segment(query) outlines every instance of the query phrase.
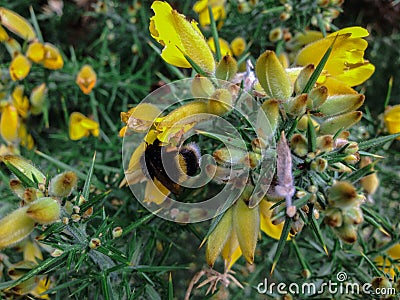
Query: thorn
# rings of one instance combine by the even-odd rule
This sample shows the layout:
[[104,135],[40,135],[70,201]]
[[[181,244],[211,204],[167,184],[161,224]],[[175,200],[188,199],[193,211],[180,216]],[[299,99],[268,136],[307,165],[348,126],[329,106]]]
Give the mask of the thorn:
[[270,272],[270,276],[272,276],[273,273],[277,263],[277,261],[274,261]]

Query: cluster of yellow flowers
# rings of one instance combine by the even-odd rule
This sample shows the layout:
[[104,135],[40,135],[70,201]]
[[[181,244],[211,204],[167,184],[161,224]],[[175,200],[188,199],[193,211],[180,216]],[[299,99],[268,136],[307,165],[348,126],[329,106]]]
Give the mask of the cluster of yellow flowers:
[[[0,17],[1,21],[0,30],[0,41],[4,44],[12,59],[9,66],[9,75],[12,81],[21,81],[27,77],[31,69],[32,63],[40,64],[45,68],[52,70],[57,70],[62,68],[64,64],[63,59],[58,49],[53,44],[40,42],[31,24],[19,14],[0,6]],[[32,89],[29,99],[24,93],[24,85],[17,85],[7,98],[7,89],[4,81],[0,85],[1,90],[0,95],[0,110],[1,114],[0,119],[0,134],[8,146],[2,145],[0,150],[2,154],[9,153],[18,153],[18,144],[19,144],[31,150],[34,146],[33,136],[28,132],[26,125],[28,118],[30,114],[36,115],[42,113],[47,93],[47,88],[45,82]],[[91,134],[95,136],[99,136],[99,124],[75,111],[70,118],[70,139],[75,140],[80,139]],[[97,76],[91,65],[84,65],[76,76],[76,83],[84,94],[89,94],[96,84]],[[15,38],[9,36],[4,27],[24,40],[23,48]]]
[[[360,158],[357,143],[348,140],[349,134],[346,130],[361,120],[362,113],[355,110],[363,104],[364,96],[357,93],[353,88],[367,80],[374,72],[374,65],[364,59],[364,52],[368,44],[363,38],[368,35],[368,31],[360,27],[349,27],[323,37],[319,32],[309,31],[296,35],[292,42],[296,51],[293,60],[295,67],[288,68],[287,59],[281,59],[272,51],[266,51],[258,58],[249,91],[263,101],[262,108],[271,124],[273,132],[277,133],[285,119],[281,114],[297,120],[296,134],[292,135],[290,142],[291,154],[305,161],[312,171],[322,173],[329,169],[341,172],[353,172],[347,165],[357,163]],[[131,157],[126,173],[127,177],[123,183],[134,184],[147,179],[140,163],[140,159],[149,144],[162,141],[165,146],[175,142],[170,137],[179,137],[198,121],[194,119],[170,133],[171,124],[199,113],[210,113],[222,116],[231,110],[235,102],[234,80],[251,78],[251,72],[240,73],[233,55],[237,57],[243,54],[246,48],[245,40],[241,38],[235,39],[230,45],[222,39],[218,40],[221,61],[215,61],[214,54],[218,51],[213,39],[205,40],[195,21],[189,21],[165,2],[155,1],[152,5],[155,14],[150,20],[149,30],[153,38],[163,46],[161,57],[168,63],[181,68],[192,68],[201,73],[193,78],[192,92],[195,97],[203,97],[209,101],[195,101],[185,104],[162,117],[159,109],[149,104],[140,104],[126,113],[121,113],[121,120],[127,125],[119,132],[122,137],[128,128],[138,132],[148,132],[144,140]],[[253,187],[248,181],[244,191],[236,201],[225,213],[207,238],[206,257],[208,264],[212,266],[221,253],[228,271],[242,254],[249,263],[253,263],[259,228],[272,238],[279,239],[283,228],[282,217],[276,219],[284,203],[271,210],[273,203],[286,197],[277,192],[279,186],[269,190],[265,198],[255,207],[249,206],[249,196]],[[359,207],[364,196],[354,195],[358,202],[348,211],[332,200],[332,211],[339,211],[344,223],[334,224],[339,237],[352,244],[356,239],[355,226],[364,220]],[[215,21],[221,26],[226,13],[223,7],[224,1],[198,1],[193,8],[199,13],[201,26],[206,26],[211,24],[209,5]],[[145,195],[146,201],[161,204],[171,191],[155,178],[147,181]],[[291,234],[297,234],[304,225],[297,210],[288,210],[288,215],[293,218]],[[312,75],[329,48],[330,54],[313,86],[306,88]],[[316,203],[317,186],[310,186],[308,190],[295,193],[299,199],[309,192],[312,203]],[[232,86],[219,88],[212,85],[212,78],[232,81]],[[346,151],[341,160],[328,162],[329,152]],[[317,148],[307,143],[310,127],[316,136]],[[396,107],[385,114],[385,120],[389,125],[397,112]],[[332,213],[317,205],[318,209],[312,212],[318,218],[319,210],[328,215]],[[376,174],[373,188],[368,182],[365,189],[373,193],[376,189]],[[221,149],[214,152],[214,158],[221,161]],[[394,132],[398,122],[388,126],[390,132]],[[332,218],[327,217],[326,222],[333,224]],[[351,234],[345,230],[349,225],[352,229]],[[307,204],[300,209],[308,212]],[[331,190],[338,189],[343,192],[336,184]],[[357,212],[358,216],[353,216],[353,211]],[[220,172],[224,168],[217,166]],[[220,102],[216,108],[215,101]]]

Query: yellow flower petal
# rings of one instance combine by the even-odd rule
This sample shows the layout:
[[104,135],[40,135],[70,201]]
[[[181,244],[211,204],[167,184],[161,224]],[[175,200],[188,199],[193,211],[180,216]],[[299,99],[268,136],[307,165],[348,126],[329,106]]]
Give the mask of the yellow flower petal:
[[171,7],[167,2],[155,1],[151,7],[156,14],[150,20],[150,25],[149,29],[153,38],[164,46],[161,56],[166,62],[179,67],[190,68],[191,66],[184,56],[183,53],[190,57],[203,71],[211,73],[215,70],[215,62],[212,53],[198,27],[195,21],[189,22],[184,15],[180,14]]
[[43,66],[46,68],[55,70],[56,69],[60,69],[62,68],[64,63],[61,55],[58,49],[53,45],[49,43],[45,43],[44,45],[44,49],[45,53],[44,54],[44,58],[42,62]]
[[36,263],[39,261],[36,259],[43,260],[43,256],[41,251],[36,241],[31,241],[33,240],[28,239],[23,246],[23,256],[25,261],[32,261]]
[[45,48],[43,44],[39,42],[32,42],[34,43],[30,43],[26,52],[26,56],[32,61],[36,63],[40,63],[44,58],[45,52]]
[[[272,210],[270,209],[274,203],[264,200],[262,200],[259,205],[260,207],[260,216],[261,214],[260,223],[260,229],[270,237],[274,239],[279,240],[283,229],[283,223],[277,224],[279,225],[275,225],[271,222],[272,214]],[[290,236],[286,239],[290,241]]]
[[210,6],[212,11],[213,17],[215,21],[219,21],[218,24],[218,28],[222,28],[223,22],[226,17],[226,12],[224,7],[225,1],[226,0],[200,0],[195,3],[193,7],[194,11],[199,14],[199,21],[201,26],[204,27],[208,25],[210,25],[211,22],[209,13],[208,8],[208,6]]
[[246,41],[241,37],[236,37],[231,43],[230,45],[233,53],[236,57],[239,57],[241,55],[242,55],[246,48]]
[[[390,274],[391,278],[394,278],[396,271],[400,272],[400,267],[396,264],[392,264],[389,259],[390,258],[384,258],[383,256],[379,256],[375,258],[375,262],[379,268],[385,272]],[[397,244],[388,249],[386,253],[391,259],[396,260],[400,259],[400,244]]]
[[[327,76],[333,77],[349,87],[355,86],[361,84],[371,76],[374,71],[374,66],[363,59],[364,51],[368,45],[367,41],[361,38],[368,36],[368,31],[361,27],[348,27],[331,34],[308,45],[297,54],[296,60],[296,64],[303,66],[310,64],[317,65],[320,61],[327,50],[335,40],[330,56],[325,65],[324,70]],[[332,89],[328,89],[329,94],[333,94]]]
[[37,298],[40,299],[50,299],[49,295],[48,294],[42,295],[41,294],[47,291],[50,287],[51,282],[50,281],[47,277],[43,277],[45,278],[40,279],[37,285],[30,293],[31,294]]
[[18,85],[18,86],[14,88],[12,95],[12,101],[17,110],[19,115],[23,118],[26,118],[28,114],[29,108],[29,102],[28,98],[24,95],[24,88],[22,85]]
[[[222,38],[218,38],[219,42],[220,52],[222,56],[223,56],[227,55],[232,56],[232,54],[229,43],[223,39]],[[215,53],[217,53],[216,52],[214,40],[212,37],[207,40],[207,43],[212,51]]]
[[25,56],[21,54],[17,54],[10,64],[9,70],[11,78],[13,81],[20,80],[24,79],[29,73],[31,67],[31,63],[30,62]]
[[[400,105],[396,105],[386,110],[384,115],[384,119],[386,127],[389,133],[392,134],[399,133],[400,131]],[[400,136],[396,139],[400,140]]]
[[76,78],[76,83],[84,94],[89,94],[94,87],[96,83],[97,79],[97,75],[93,69],[90,65],[84,65],[79,72]]
[[1,24],[7,28],[9,30],[16,34],[22,38],[27,40],[30,41],[36,38],[36,36],[35,32],[32,27],[27,20],[18,14],[14,12],[3,7],[0,7],[0,14]]
[[78,112],[73,112],[70,117],[69,124],[69,135],[71,140],[78,140],[91,134],[94,136],[98,136],[99,134],[99,124],[95,121],[88,118],[82,114]]
[[18,129],[18,137],[20,141],[21,146],[22,146],[30,150],[34,147],[34,141],[32,135],[28,133],[27,129],[24,123],[21,123]]
[[146,185],[145,191],[144,202],[153,203],[157,204],[158,205],[162,204],[166,198],[170,193],[170,192],[162,183],[157,180],[157,178],[154,178],[154,180],[147,180]]
[[0,132],[3,139],[8,142],[11,143],[15,142],[18,138],[18,132],[19,122],[17,109],[12,105],[10,104],[6,104],[2,111],[0,123]]
[[7,33],[4,28],[0,25],[0,42],[5,42],[9,37]]

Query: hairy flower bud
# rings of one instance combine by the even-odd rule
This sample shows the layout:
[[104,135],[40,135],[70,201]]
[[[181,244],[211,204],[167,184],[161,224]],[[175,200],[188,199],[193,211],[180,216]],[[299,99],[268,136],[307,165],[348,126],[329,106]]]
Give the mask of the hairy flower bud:
[[20,241],[29,235],[33,230],[35,225],[35,221],[26,214],[28,207],[21,207],[0,220],[0,249],[10,246]]
[[220,115],[222,115],[226,113],[232,109],[232,96],[230,92],[228,90],[224,89],[217,89],[210,97],[208,101],[208,111],[213,114]]
[[302,157],[306,156],[308,152],[307,139],[301,134],[293,134],[290,141],[290,147],[295,154],[300,157]]
[[207,98],[211,96],[214,93],[215,89],[214,85],[212,83],[208,78],[203,76],[199,74],[197,74],[193,79],[192,81],[191,88],[192,95],[195,97],[202,97]]
[[219,79],[229,81],[235,76],[238,70],[237,62],[236,61],[233,57],[229,55],[225,55],[218,64],[215,71],[215,76]]
[[51,179],[49,186],[49,195],[59,197],[65,197],[69,196],[74,188],[76,187],[78,179],[77,174],[71,171],[67,171],[57,175],[57,176]]
[[30,217],[38,223],[43,224],[48,224],[53,223],[60,218],[60,212],[61,208],[58,201],[50,197],[43,197],[33,202],[28,208],[26,212],[29,217]]
[[336,134],[339,130],[343,130],[347,129],[355,124],[361,120],[362,116],[362,112],[358,111],[353,111],[355,112],[351,112],[329,118],[324,121],[320,126],[320,128],[319,133],[323,135],[324,134]]

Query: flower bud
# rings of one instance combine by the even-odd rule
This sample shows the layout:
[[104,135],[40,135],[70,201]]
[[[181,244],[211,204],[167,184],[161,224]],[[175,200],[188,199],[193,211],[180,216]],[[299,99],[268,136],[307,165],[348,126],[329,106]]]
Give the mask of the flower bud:
[[297,129],[301,130],[302,131],[306,130],[308,126],[308,119],[310,118],[314,128],[318,131],[319,125],[313,118],[308,116],[309,115],[303,115],[300,119],[297,125]]
[[25,190],[25,188],[21,181],[18,179],[11,179],[9,182],[10,189],[21,199],[23,199]]
[[310,168],[315,171],[319,173],[321,173],[325,171],[328,165],[328,164],[327,160],[323,158],[317,157],[316,159],[311,162]]
[[43,192],[37,189],[33,188],[26,188],[23,195],[23,199],[24,201],[29,203],[35,201],[35,200],[40,198],[44,196]]
[[285,103],[285,109],[286,107],[288,113],[295,116],[299,116],[305,113],[307,106],[308,98],[307,94],[302,94],[298,96],[292,99],[291,99]]
[[280,100],[285,100],[289,98],[292,94],[292,85],[289,77],[276,55],[273,51],[268,50],[261,54],[256,63],[255,70],[258,79],[261,86],[268,95],[272,98]]
[[342,163],[338,162],[339,163],[335,163],[330,165],[330,169],[334,170],[338,172],[344,172],[351,173],[352,171],[352,169]]
[[313,88],[308,94],[312,104],[312,109],[315,110],[319,108],[320,106],[324,104],[327,99],[328,95],[328,90],[325,86],[321,86],[319,87]]
[[390,280],[385,277],[374,277],[371,283],[372,286],[375,290],[379,288],[380,289],[386,289],[386,290],[392,287]]
[[345,94],[343,95],[336,95],[328,97],[327,101],[321,105],[319,109],[324,115],[328,116],[332,116],[350,112],[355,110],[359,108],[364,102],[366,96],[359,94]]
[[60,249],[55,249],[49,254],[53,257],[58,257],[62,255],[64,251]]
[[[314,65],[313,64],[309,64],[302,69],[296,79],[294,85],[294,90],[296,94],[301,94],[315,69]],[[311,105],[306,105],[309,107],[307,108],[312,108],[312,102]],[[311,97],[310,100],[312,100]]]
[[121,236],[123,232],[123,229],[122,228],[118,226],[118,227],[113,228],[112,233],[113,238],[117,238]]
[[243,255],[248,263],[252,264],[254,260],[254,253],[256,246],[260,225],[260,216],[259,207],[249,208],[244,198],[246,193],[242,193],[241,197],[237,201],[233,207],[233,212],[232,217],[234,229],[236,233],[239,244],[242,251]]
[[360,157],[356,152],[356,154],[352,154],[348,155],[343,159],[346,163],[354,165],[355,164],[359,161]]
[[218,115],[222,115],[226,113],[232,109],[232,96],[231,94],[228,90],[224,89],[217,89],[210,97],[208,101],[208,109],[209,113]]
[[317,149],[321,151],[322,152],[329,152],[333,150],[334,141],[333,140],[333,136],[331,135],[325,135],[317,137],[316,144]]
[[266,145],[265,141],[263,139],[259,138],[256,138],[251,141],[252,151],[258,154],[261,154],[262,150],[265,149]]
[[358,197],[357,192],[355,188],[351,183],[344,181],[340,181],[336,183],[328,190],[328,201],[329,205],[336,207],[342,208],[343,207],[348,207],[356,204],[358,200]]
[[271,99],[264,101],[262,105],[262,108],[270,124],[272,130],[272,134],[276,129],[278,125],[280,115],[279,112],[279,102],[275,99]]
[[331,227],[338,227],[342,226],[343,220],[342,213],[340,209],[334,208],[329,208],[326,212],[326,214],[324,220],[325,224],[326,224]]
[[237,57],[238,57],[241,55],[242,55],[246,48],[246,41],[241,37],[237,37],[231,42],[231,46],[230,44],[233,54]]
[[211,81],[206,77],[203,76],[199,74],[197,74],[193,79],[192,81],[191,88],[192,95],[195,97],[202,97],[207,98],[211,96],[215,91],[215,88]]
[[33,220],[26,214],[28,207],[21,207],[0,220],[0,249],[11,246],[16,243],[22,240],[26,237],[33,231],[35,224],[34,220]]
[[9,164],[16,168],[26,176],[30,179],[35,182],[37,181],[40,184],[45,184],[46,180],[46,178],[43,173],[33,166],[29,161],[25,159],[20,156],[14,155],[8,155],[0,157],[0,160],[4,162],[7,166]]
[[306,156],[308,152],[307,139],[301,134],[293,134],[290,141],[290,147],[295,154],[300,157],[302,157]]
[[67,171],[57,175],[57,176],[51,179],[49,186],[49,195],[59,197],[67,197],[71,194],[72,190],[76,187],[78,179],[77,174],[71,171]]
[[33,202],[28,208],[26,213],[30,217],[35,221],[40,224],[49,224],[53,223],[58,220],[59,220],[61,207],[58,201],[50,197],[43,197]]
[[362,211],[360,207],[351,207],[353,208],[346,209],[344,213],[344,216],[343,221],[345,222],[343,223],[356,225],[361,223],[362,221],[363,223],[363,215]]
[[[379,186],[379,179],[376,172],[374,173],[366,176],[361,179],[361,184],[363,188],[369,195],[373,195],[376,191]],[[367,157],[362,157],[361,160],[360,167],[362,168],[372,163],[372,162],[371,158],[366,156]]]
[[218,64],[216,68],[215,73],[216,78],[227,81],[230,81],[236,74],[238,70],[237,62],[236,61],[233,57],[229,55],[225,55]]
[[308,279],[311,277],[311,271],[308,269],[303,269],[301,273],[303,278]]
[[32,91],[30,96],[31,108],[30,110],[32,114],[36,115],[41,113],[43,109],[43,105],[45,100],[47,90],[46,87],[45,82],[40,85],[35,87]]
[[336,232],[340,239],[347,243],[352,244],[357,240],[357,233],[355,228],[354,225],[352,225],[344,223],[341,227],[336,228]]
[[79,222],[81,220],[81,216],[77,214],[72,214],[71,217],[72,221],[75,222]]
[[283,35],[283,32],[281,27],[277,27],[273,29],[269,32],[269,40],[274,43],[282,39]]
[[355,112],[351,112],[329,118],[324,121],[320,126],[319,132],[321,135],[326,134],[336,134],[339,130],[343,130],[347,129],[355,124],[361,120],[362,116],[362,112],[358,111],[353,111]]
[[209,266],[213,266],[217,258],[228,239],[231,233],[232,229],[232,214],[233,208],[229,208],[224,214],[219,222],[209,236],[207,240],[206,251],[206,260]]
[[92,238],[89,243],[89,247],[92,249],[96,249],[101,246],[101,242],[99,238]]
[[5,27],[20,37],[28,41],[31,41],[36,38],[36,34],[33,28],[27,20],[18,14],[11,10],[7,9],[3,7],[0,7],[0,13],[1,25]]

